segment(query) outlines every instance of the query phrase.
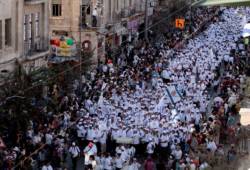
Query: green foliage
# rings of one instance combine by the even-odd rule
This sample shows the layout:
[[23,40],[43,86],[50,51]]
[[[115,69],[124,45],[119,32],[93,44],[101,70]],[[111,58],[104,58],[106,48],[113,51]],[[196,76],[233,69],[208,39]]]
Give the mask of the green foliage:
[[[58,87],[66,93],[69,90],[73,80],[78,79],[80,75],[80,67],[79,63],[69,62],[53,65],[52,67],[46,68],[42,68],[32,71],[25,71],[23,67],[20,63],[16,63],[16,67],[14,71],[10,76],[5,78],[4,82],[6,83],[1,86],[0,95],[0,132],[1,132],[7,129],[11,126],[11,121],[15,126],[16,130],[24,130],[27,128],[29,120],[34,118],[42,114],[41,109],[42,108],[38,108],[32,104],[32,100],[41,101],[48,107],[55,106],[52,100],[50,103],[45,103],[44,99],[42,99],[43,90],[44,86],[48,86],[51,90],[56,83]],[[89,52],[83,52],[82,59],[82,72],[86,71],[93,65],[92,61],[93,51]]]

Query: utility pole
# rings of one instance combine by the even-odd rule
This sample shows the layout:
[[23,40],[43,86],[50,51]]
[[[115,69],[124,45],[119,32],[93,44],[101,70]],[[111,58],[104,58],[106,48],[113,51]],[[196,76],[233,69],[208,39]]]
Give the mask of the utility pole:
[[79,71],[80,69],[79,74],[79,82],[80,80],[79,85],[79,90],[81,95],[82,83],[82,33],[83,19],[83,15],[82,17],[83,11],[81,10],[83,10],[82,6],[83,4],[83,0],[81,0],[80,9],[80,15],[79,19],[80,17],[79,28],[79,47],[80,51],[79,52],[80,58],[80,62]]
[[145,24],[144,37],[146,41],[147,43],[148,41],[148,0],[145,0]]
[[[193,23],[192,18],[193,20],[192,15],[192,2],[193,4],[192,0],[191,0],[190,9],[190,23],[189,28],[190,26],[190,31],[192,31],[192,21]],[[191,35],[191,32],[190,33]]]

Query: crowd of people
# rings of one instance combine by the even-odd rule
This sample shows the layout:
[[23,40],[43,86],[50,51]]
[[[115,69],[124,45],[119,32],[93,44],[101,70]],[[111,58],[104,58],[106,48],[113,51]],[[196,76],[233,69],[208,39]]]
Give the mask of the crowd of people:
[[[132,45],[127,46],[116,60],[117,64],[113,63],[112,59],[108,59],[106,63],[98,65],[97,69],[90,72],[83,77],[83,85],[80,89],[81,99],[78,95],[80,83],[76,81],[73,85],[74,89],[72,94],[60,95],[60,90],[56,84],[51,91],[51,95],[58,105],[58,113],[48,112],[42,118],[30,121],[27,131],[18,135],[12,146],[2,150],[0,156],[0,168],[6,170],[13,168],[24,169],[40,169],[44,170],[63,169],[76,169],[79,165],[79,161],[84,158],[82,169],[109,170],[118,169],[138,170],[143,168],[147,170],[159,169],[207,169],[214,166],[226,156],[229,162],[233,161],[238,150],[246,147],[245,141],[237,140],[242,137],[246,138],[244,127],[239,122],[238,107],[240,85],[244,80],[244,73],[234,61],[244,53],[244,48],[240,48],[236,43],[240,38],[241,28],[239,24],[242,18],[235,9],[230,8],[226,9],[220,9],[221,15],[209,25],[207,29],[195,37],[189,40],[184,48],[177,50],[170,47],[166,40],[172,37],[165,37],[158,47],[147,42],[139,48]],[[232,146],[227,152],[221,143],[224,138]],[[249,9],[241,8],[240,10],[249,16]],[[210,10],[205,9],[204,13],[210,14]],[[234,144],[240,144],[240,148],[235,148]],[[175,87],[173,91],[169,92],[170,87]],[[212,104],[212,115],[209,109]]]

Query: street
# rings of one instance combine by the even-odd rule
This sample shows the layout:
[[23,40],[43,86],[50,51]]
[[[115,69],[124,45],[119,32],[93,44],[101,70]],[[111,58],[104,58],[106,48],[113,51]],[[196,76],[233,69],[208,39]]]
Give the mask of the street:
[[[0,71],[4,75],[0,98],[0,169],[40,170],[142,170],[195,169],[204,170],[236,168],[240,170],[250,168],[248,152],[249,148],[249,129],[241,119],[241,109],[250,107],[249,93],[250,89],[249,65],[248,60],[250,49],[250,7],[203,7],[183,3],[183,9],[167,14],[162,9],[163,2],[146,0],[144,9],[132,9],[133,5],[139,8],[141,1],[131,1],[123,6],[117,2],[114,4],[110,2],[92,1],[90,4],[78,1],[71,4],[60,0],[52,1],[50,9],[46,1],[40,2],[29,0],[17,5],[19,13],[15,18],[0,19],[0,47],[7,56],[21,56],[29,61],[18,59],[12,73],[13,77],[9,79],[8,69]],[[12,34],[12,21],[17,21],[15,28],[22,28],[23,34]],[[32,67],[41,64],[42,60],[34,59],[44,55],[47,65],[36,70]],[[6,49],[13,46],[12,41],[16,41],[13,47],[15,55],[7,55]],[[9,16],[9,11],[4,9],[0,0],[0,9],[7,13],[1,16]],[[6,3],[6,8],[15,9],[11,3]],[[5,33],[3,42],[1,32]]]

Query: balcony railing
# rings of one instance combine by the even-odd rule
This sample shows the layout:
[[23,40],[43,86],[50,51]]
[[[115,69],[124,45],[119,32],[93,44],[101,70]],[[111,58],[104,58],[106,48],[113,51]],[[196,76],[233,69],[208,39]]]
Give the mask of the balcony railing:
[[40,40],[33,42],[29,42],[25,41],[24,44],[24,55],[27,56],[31,56],[41,53],[48,51],[49,51],[48,40]]
[[124,9],[120,12],[120,16],[121,18],[125,18],[135,15],[138,11],[135,10],[137,9],[126,8]]
[[80,23],[79,21],[79,26],[84,29],[97,29],[101,27],[101,21],[102,23],[101,17],[98,16],[98,18],[97,16],[95,22],[93,17],[84,19],[81,17],[79,19]]
[[36,4],[45,3],[47,1],[43,0],[25,0],[25,3],[30,4]]

